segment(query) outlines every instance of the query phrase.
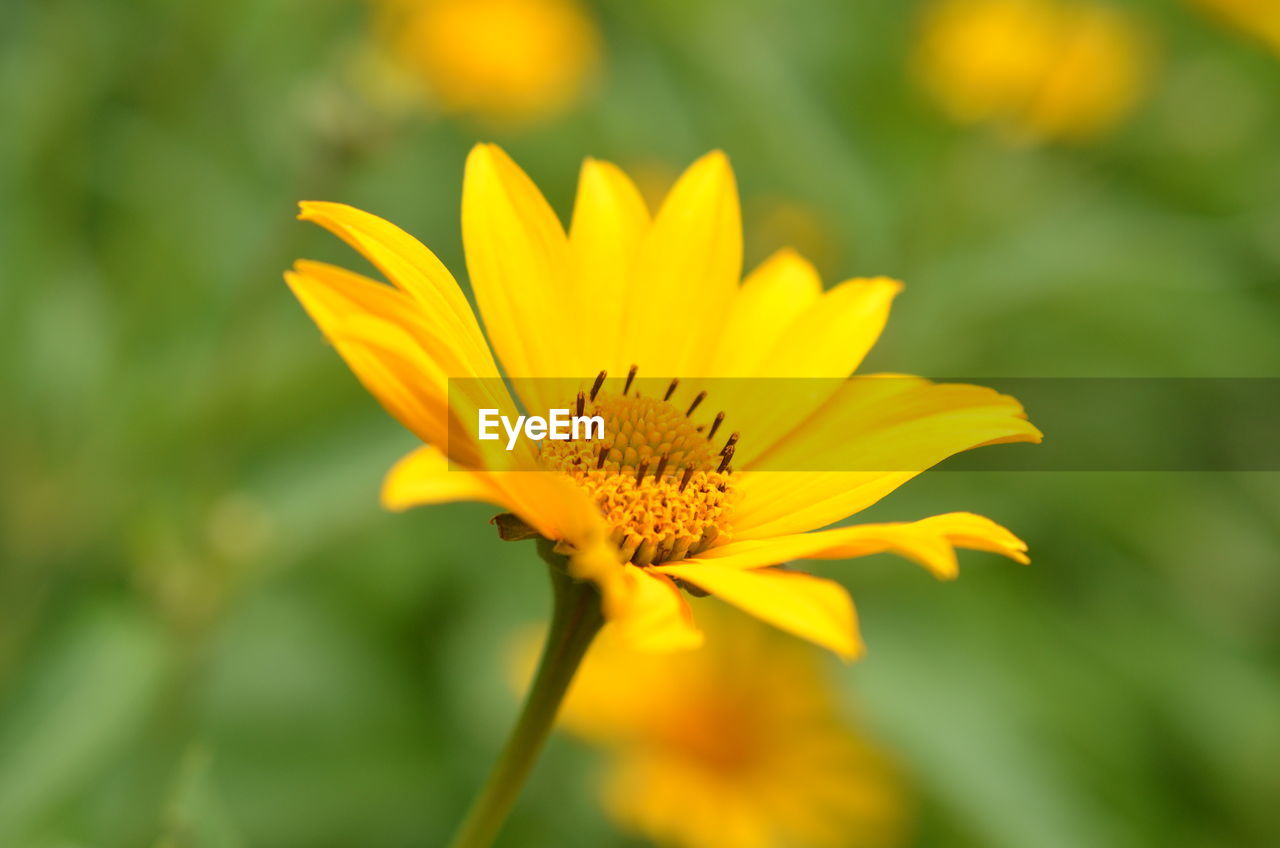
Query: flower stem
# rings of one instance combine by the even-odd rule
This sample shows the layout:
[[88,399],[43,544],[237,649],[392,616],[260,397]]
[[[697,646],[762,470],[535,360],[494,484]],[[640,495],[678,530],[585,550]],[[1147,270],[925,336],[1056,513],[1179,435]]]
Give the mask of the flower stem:
[[466,818],[454,837],[451,848],[488,848],[497,836],[546,740],[564,696],[587,650],[603,623],[599,593],[593,584],[575,580],[567,574],[564,557],[551,551],[551,543],[539,539],[539,553],[547,563],[553,589],[554,611],[546,642],[537,671],[516,724],[481,793],[476,797]]

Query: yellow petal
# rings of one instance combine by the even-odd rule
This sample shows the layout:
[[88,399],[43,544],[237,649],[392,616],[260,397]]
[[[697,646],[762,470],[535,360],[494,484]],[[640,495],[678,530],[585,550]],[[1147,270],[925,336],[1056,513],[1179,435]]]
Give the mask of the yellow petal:
[[782,332],[764,360],[759,376],[798,377],[844,377],[854,372],[879,337],[887,321],[891,303],[903,286],[897,281],[882,277],[870,279],[855,279],[839,284],[812,303]]
[[1039,442],[1041,436],[1016,400],[983,387],[960,384],[935,384],[921,378],[888,375],[847,380],[825,406],[768,452],[754,460],[737,482],[742,496],[734,511],[735,539],[763,538],[825,527],[872,504],[920,472],[963,450],[1003,442]]
[[410,336],[420,350],[448,376],[497,378],[498,374],[487,348],[479,360],[469,355],[465,339],[437,321],[414,300],[387,286],[344,269],[323,263],[301,260],[295,264],[294,276],[304,288],[311,290],[311,299],[323,301],[332,309],[338,319],[359,315],[373,316],[395,325]]
[[[439,446],[464,465],[482,466],[482,455],[464,427],[456,425],[458,414],[471,419],[480,405],[506,409],[514,408],[486,350],[481,361],[468,355],[460,339],[438,321],[431,322],[417,301],[398,291],[357,274],[320,263],[302,261],[284,277],[309,314],[367,388],[407,428],[428,443]],[[490,379],[461,381],[450,399],[449,377],[486,377]]]
[[755,616],[780,628],[832,650],[846,659],[856,658],[862,651],[853,604],[846,590],[837,583],[810,575],[776,569],[746,569],[699,558],[678,565],[660,566],[650,570],[676,577],[709,592]]
[[979,550],[997,553],[1024,564],[1028,562],[1025,543],[1007,529],[985,517],[957,511],[912,522],[869,524],[755,540],[736,541],[711,550],[688,562],[689,569],[699,569],[710,563],[729,568],[752,569],[798,559],[843,559],[884,552],[896,553],[918,562],[940,578],[951,579],[959,572],[955,548]]
[[419,305],[422,319],[435,332],[455,345],[470,364],[470,370],[481,376],[492,376],[497,374],[489,349],[470,306],[453,276],[430,250],[398,227],[376,216],[343,204],[313,201],[300,203],[299,219],[315,222],[341,238],[358,251]]
[[739,202],[734,176],[726,156],[717,150],[699,159],[682,175],[666,199],[641,247],[624,311],[627,326],[621,350],[641,369],[641,374],[657,378],[706,375],[713,345],[741,276],[742,238]]
[[603,608],[606,618],[617,617],[629,601],[634,588],[635,576],[620,560],[617,547],[602,533],[584,535],[579,544],[558,546],[556,551],[569,557],[568,572],[573,578],[595,582],[601,592]]
[[639,282],[631,275],[635,259],[650,222],[648,210],[638,190],[625,173],[611,163],[587,159],[582,166],[569,237],[574,267],[575,290],[573,303],[561,303],[563,308],[576,308],[578,345],[573,352],[578,356],[567,364],[577,376],[593,376],[602,369],[614,374],[624,373],[632,363],[621,346],[625,304],[629,301],[629,288]]
[[712,373],[719,377],[754,377],[768,353],[789,324],[818,299],[822,291],[821,279],[813,265],[791,249],[783,249],[774,254],[747,277],[733,299],[713,363]]
[[825,404],[843,385],[841,381],[855,370],[877,340],[887,320],[892,300],[901,289],[901,283],[884,278],[848,280],[814,299],[776,334],[776,340],[761,352],[751,377],[779,379],[775,392],[763,392],[754,380],[719,382],[715,399],[730,421],[750,421],[749,436],[738,445],[736,460],[740,467],[751,466],[761,453]]
[[744,471],[736,475],[741,498],[734,511],[734,539],[759,539],[822,528],[855,514],[877,502],[916,476],[913,472],[858,471],[854,472],[810,472]]
[[399,511],[415,506],[461,501],[474,501],[506,506],[500,495],[482,474],[460,469],[450,469],[447,457],[435,446],[423,446],[411,452],[396,463],[385,477],[381,492],[382,504],[388,509]]
[[[483,471],[483,478],[499,493],[500,502],[548,539],[563,543],[568,551],[598,550],[607,536],[607,529],[598,509],[584,490],[559,473],[543,471]],[[599,579],[605,579],[610,575],[601,575]]]
[[605,606],[606,615],[617,636],[631,649],[649,652],[669,652],[697,648],[702,642],[703,636],[694,623],[692,613],[681,592],[669,578],[627,564],[621,568],[626,587],[625,591],[617,594]]
[[[595,507],[580,489],[559,475],[546,472],[494,472],[451,467],[443,453],[429,445],[411,452],[395,464],[383,482],[382,503],[389,509],[402,510],[415,506],[465,500],[490,503],[513,512],[546,538],[561,541],[577,555],[577,576],[604,585],[617,580],[621,567],[616,558],[616,552],[605,547],[605,528]],[[582,566],[596,553],[603,553],[606,557],[593,562],[603,562],[606,567],[595,571]]]
[[[582,377],[568,371],[564,352],[576,343],[563,304],[570,291],[571,264],[566,235],[550,206],[529,177],[496,145],[481,144],[474,147],[467,159],[463,190],[462,227],[466,258],[472,286],[493,345],[510,377]],[[526,398],[533,407],[546,410],[556,399]]]
[[[412,328],[407,325],[408,310],[386,309],[384,299],[396,296],[391,290],[375,294],[378,284],[349,275],[345,278],[336,274],[327,281],[309,273],[285,272],[286,280],[311,317],[343,357],[364,386],[408,429],[425,441],[445,445],[448,434],[447,400],[443,391],[444,377],[440,367],[425,355]],[[336,279],[344,279],[344,285],[330,285]]]

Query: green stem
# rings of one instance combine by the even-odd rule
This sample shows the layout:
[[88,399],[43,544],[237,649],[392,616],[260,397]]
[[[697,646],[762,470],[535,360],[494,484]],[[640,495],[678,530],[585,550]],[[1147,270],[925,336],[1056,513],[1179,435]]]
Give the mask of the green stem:
[[488,848],[497,836],[548,736],[562,700],[587,650],[603,623],[599,594],[594,585],[573,579],[566,573],[564,557],[554,553],[549,542],[538,540],[539,554],[547,561],[554,594],[553,617],[537,671],[518,720],[481,793],[476,797],[466,818],[454,837],[451,848]]

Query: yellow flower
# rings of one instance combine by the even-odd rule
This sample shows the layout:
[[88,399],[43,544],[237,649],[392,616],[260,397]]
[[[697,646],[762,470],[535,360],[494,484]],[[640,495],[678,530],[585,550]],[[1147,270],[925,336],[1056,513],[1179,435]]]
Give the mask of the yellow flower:
[[1148,49],[1137,24],[1117,9],[1082,0],[939,0],[926,10],[922,39],[916,53],[916,66],[923,82],[945,111],[959,123],[995,123],[1017,140],[1086,140],[1107,131],[1131,110],[1145,86],[1149,63]]
[[743,616],[710,615],[712,637],[703,649],[671,654],[637,653],[605,633],[591,649],[564,703],[561,722],[572,732],[607,751],[607,767],[600,790],[606,810],[621,826],[661,843],[692,848],[864,848],[902,844],[906,813],[905,791],[887,758],[857,735],[842,717],[839,703],[814,652],[802,643],[771,633]]
[[[599,584],[606,616],[635,643],[658,651],[693,646],[701,640],[681,587],[712,593],[767,621],[851,658],[861,649],[849,594],[833,581],[770,566],[801,558],[840,559],[887,551],[913,558],[944,579],[957,574],[956,547],[987,550],[1026,562],[1024,543],[999,525],[973,514],[950,513],[909,523],[872,524],[820,530],[874,503],[930,465],[973,446],[1041,438],[1015,400],[979,386],[933,384],[921,378],[846,380],[878,338],[900,284],[883,278],[849,280],[824,292],[813,267],[789,250],[778,253],[740,282],[741,230],[735,178],[723,153],[706,154],[684,173],[653,217],[626,175],[608,163],[586,160],[568,235],[533,182],[496,145],[477,145],[468,158],[463,190],[462,227],[468,269],[488,340],[453,276],[425,246],[383,219],[341,204],[305,201],[300,217],[325,227],[363,254],[394,286],[328,265],[301,260],[286,277],[298,298],[371,393],[426,444],[400,461],[384,481],[383,503],[392,509],[457,500],[485,501],[508,510],[569,557],[570,574]],[[607,443],[525,442],[511,455],[467,429],[479,408],[517,409],[500,376],[498,361],[530,411],[588,402],[606,421]],[[799,385],[792,397],[737,398],[713,377],[770,378],[772,386]],[[808,471],[817,456],[831,468],[855,468],[857,456],[897,457],[905,445],[911,460],[884,465],[897,470]],[[680,382],[666,391],[627,392],[636,371]],[[712,410],[743,409],[730,415],[727,438]],[[726,396],[698,407],[708,383]],[[570,378],[563,393],[542,378]]]
[[1275,0],[1192,0],[1192,2],[1213,13],[1236,27],[1257,37],[1267,44],[1274,53],[1280,56],[1280,3]]
[[598,27],[577,0],[377,0],[380,8],[379,30],[398,64],[421,79],[429,93],[445,111],[475,115],[497,123],[521,123],[557,114],[577,102],[600,59]]

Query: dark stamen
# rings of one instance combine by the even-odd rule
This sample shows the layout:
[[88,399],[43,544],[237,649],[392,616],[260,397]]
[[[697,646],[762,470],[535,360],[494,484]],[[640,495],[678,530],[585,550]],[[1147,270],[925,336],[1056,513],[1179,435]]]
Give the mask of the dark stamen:
[[625,396],[631,387],[638,370],[638,366],[633,364],[630,368],[625,383],[623,394]]
[[679,381],[677,378],[672,380],[672,381],[667,389],[663,399],[665,401],[669,400],[677,388]]
[[585,393],[579,390],[576,400],[576,413],[578,417],[583,417],[585,409]]
[[590,398],[593,402],[595,400],[607,376],[607,371],[602,370],[596,378],[590,392]]
[[722,448],[721,455],[723,455],[727,452],[732,450],[736,444],[739,438],[739,432],[733,432],[726,442],[725,446]]
[[735,449],[732,445],[727,448],[723,454],[717,471],[721,473],[725,472],[734,454]]
[[642,483],[648,468],[648,461],[640,463],[637,471],[636,484],[639,485]]
[[718,429],[721,425],[725,417],[725,413],[721,410],[716,416],[707,435],[707,440],[710,441],[715,435]]
[[708,392],[704,391],[701,391],[694,399],[691,405],[686,413],[686,417],[690,416],[699,405],[705,398]]
[[665,471],[670,458],[669,452],[665,452],[661,457],[655,472],[655,479],[660,482]]
[[678,491],[682,493],[689,483],[694,472],[695,468],[691,466],[686,468],[681,480]]
[[605,462],[611,447],[602,445],[599,451],[596,464],[596,469],[601,469]]

